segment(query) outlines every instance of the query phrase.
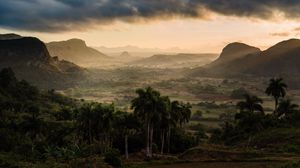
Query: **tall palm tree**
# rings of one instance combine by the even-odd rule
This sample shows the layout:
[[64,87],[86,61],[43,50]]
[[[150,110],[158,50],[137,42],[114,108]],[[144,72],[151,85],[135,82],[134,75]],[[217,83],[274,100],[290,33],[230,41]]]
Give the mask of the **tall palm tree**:
[[172,101],[170,105],[170,110],[168,119],[168,123],[167,140],[167,146],[168,146],[167,150],[168,154],[170,151],[170,143],[171,133],[171,129],[172,127],[176,127],[177,123],[179,123],[179,119],[180,120],[182,114],[181,113],[181,107],[179,102],[177,101]]
[[165,153],[164,152],[165,138],[165,134],[168,129],[170,122],[169,124],[170,116],[170,108],[171,102],[169,98],[170,97],[165,96],[163,97],[161,97],[158,103],[159,116],[159,120],[157,122],[160,132],[161,136],[161,154]]
[[138,97],[134,98],[131,103],[131,108],[133,108],[135,114],[143,120],[145,124],[147,132],[146,139],[146,152],[148,157],[152,157],[152,150],[153,130],[153,124],[157,119],[159,115],[158,105],[159,103],[160,97],[160,93],[150,87],[145,88],[147,89],[140,89],[136,90]]
[[281,100],[278,106],[277,113],[277,117],[279,118],[283,116],[284,114],[286,118],[287,116],[288,118],[288,115],[295,113],[299,111],[298,107],[299,108],[300,107],[296,104],[292,103],[293,102],[289,99],[283,99],[285,100]]
[[114,117],[113,112],[114,114],[114,105],[112,104],[108,105],[98,104],[98,103],[93,106],[93,114],[94,118],[93,125],[93,131],[94,131],[97,138],[102,142],[104,151],[105,152],[110,148],[112,147],[112,137],[113,128],[112,124],[113,124]]
[[241,112],[246,111],[252,113],[257,112],[264,113],[264,110],[262,106],[263,100],[259,98],[256,96],[251,95],[247,94],[245,96],[244,94],[245,100],[243,101],[241,101],[237,103],[237,107],[239,108]]
[[192,106],[188,103],[184,104],[183,102],[181,105],[181,115],[180,122],[180,126],[182,126],[182,124],[188,123],[191,117],[192,112],[191,111]]
[[172,101],[170,105],[169,120],[168,124],[167,141],[168,149],[167,147],[168,154],[170,151],[171,129],[173,127],[182,126],[182,124],[189,122],[191,115],[191,106],[189,103],[185,104],[181,102],[177,101]]
[[114,127],[117,128],[117,132],[122,134],[124,136],[124,140],[125,158],[127,159],[129,158],[128,145],[128,137],[129,135],[133,135],[139,128],[140,124],[138,121],[138,120],[134,114],[127,112],[123,112],[119,111],[115,113],[115,116]]
[[85,141],[87,138],[88,144],[91,144],[93,141],[94,133],[93,135],[92,130],[93,132],[92,127],[94,117],[93,114],[93,104],[91,103],[87,104],[85,104],[78,109],[78,114],[76,124],[77,124],[78,132],[82,135],[83,139],[81,140]]
[[285,97],[286,93],[287,86],[284,82],[282,78],[273,78],[271,79],[270,79],[268,87],[266,89],[265,93],[270,96],[270,95],[274,97],[275,102],[275,106],[274,113],[276,113],[278,106],[279,99]]

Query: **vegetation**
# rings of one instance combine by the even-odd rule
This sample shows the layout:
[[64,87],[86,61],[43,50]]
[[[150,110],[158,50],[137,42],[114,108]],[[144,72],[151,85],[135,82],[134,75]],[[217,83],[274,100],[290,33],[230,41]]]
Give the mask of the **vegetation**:
[[[0,159],[2,164],[8,166],[18,166],[43,164],[47,165],[49,161],[56,165],[66,166],[79,163],[83,158],[83,165],[94,164],[104,156],[104,161],[113,166],[118,167],[122,166],[121,153],[125,153],[125,158],[129,159],[129,153],[142,151],[144,145],[147,157],[152,158],[155,153],[165,154],[164,152],[172,153],[181,152],[197,144],[196,143],[193,136],[188,134],[182,129],[183,125],[189,121],[191,116],[191,105],[176,101],[171,101],[167,96],[161,96],[159,92],[149,87],[145,89],[137,89],[137,97],[132,100],[132,108],[134,113],[119,110],[115,108],[114,104],[104,104],[93,102],[80,101],[66,97],[57,93],[53,90],[47,91],[42,91],[24,81],[18,81],[11,69],[7,68],[0,71],[0,102],[1,108],[0,137]],[[13,158],[14,162],[10,161],[5,157]],[[141,141],[140,137],[145,137],[145,142]],[[161,146],[159,150],[155,147]],[[96,156],[99,159],[92,159]],[[100,162],[103,167],[105,164]],[[177,148],[178,144],[181,148]]]
[[[209,159],[224,158],[235,159],[237,154],[242,153],[246,159],[265,155],[261,152],[257,152],[256,149],[264,149],[264,151],[279,153],[300,153],[300,127],[299,123],[300,115],[299,106],[285,96],[287,86],[282,79],[271,79],[266,94],[274,96],[275,108],[273,113],[265,112],[263,99],[248,93],[244,95],[244,99],[236,103],[237,113],[232,109],[232,104],[217,104],[213,102],[202,102],[195,105],[200,107],[213,108],[221,110],[225,108],[229,110],[220,115],[220,129],[207,129],[201,122],[205,111],[198,110],[192,114],[192,104],[173,100],[150,87],[137,89],[136,94],[131,101],[131,109],[126,110],[116,108],[115,104],[105,104],[73,99],[62,95],[53,90],[45,91],[40,90],[25,81],[18,81],[10,68],[0,70],[0,167],[72,167],[76,166],[87,167],[94,165],[98,167],[106,167],[110,165],[114,167],[123,167],[126,163],[138,158],[142,161],[160,159],[174,159],[172,155],[184,153],[177,158],[189,158],[190,152],[195,156],[199,154],[210,153]],[[214,144],[221,144],[228,147],[221,149],[211,149]],[[236,151],[232,149],[243,147],[250,151]],[[220,158],[220,152],[229,156]],[[205,144],[209,147],[198,147]],[[192,115],[193,123],[189,123]]]
[[[275,78],[270,80],[269,85],[266,90],[266,94],[274,97],[275,104],[274,111],[272,114],[264,112],[263,103],[262,99],[252,95],[246,94],[245,96],[245,100],[237,103],[237,107],[240,111],[235,115],[233,120],[225,120],[221,130],[215,130],[211,138],[211,142],[225,143],[225,145],[236,146],[243,146],[249,148],[263,148],[266,150],[280,152],[290,152],[299,153],[300,146],[299,145],[299,139],[295,137],[300,129],[298,122],[300,115],[299,106],[290,100],[285,98],[287,86],[280,77],[280,79]],[[296,139],[292,139],[293,136]]]

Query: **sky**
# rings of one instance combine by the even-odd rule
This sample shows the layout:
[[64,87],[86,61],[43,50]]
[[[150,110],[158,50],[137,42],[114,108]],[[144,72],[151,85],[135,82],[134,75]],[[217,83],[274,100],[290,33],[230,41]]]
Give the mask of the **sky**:
[[99,46],[114,47],[130,45],[145,48],[159,48],[172,50],[176,47],[180,48],[187,52],[220,52],[225,45],[231,42],[242,42],[265,49],[280,41],[292,38],[300,38],[300,0],[294,0],[178,0],[9,0],[0,0],[0,33],[15,33],[27,36],[35,36],[46,42],[65,40],[73,38],[79,38],[85,40],[88,46]]

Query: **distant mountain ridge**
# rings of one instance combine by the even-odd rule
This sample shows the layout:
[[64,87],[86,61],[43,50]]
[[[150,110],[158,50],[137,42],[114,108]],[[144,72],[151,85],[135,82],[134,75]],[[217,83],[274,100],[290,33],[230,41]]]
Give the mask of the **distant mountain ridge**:
[[[193,75],[209,75],[234,76],[247,75],[270,76],[282,76],[286,75],[293,76],[300,76],[300,39],[292,39],[284,41],[278,43],[264,51],[260,51],[258,48],[239,43],[232,43],[225,47],[223,51],[220,55],[218,59],[206,66],[194,69],[192,72]],[[239,48],[239,50],[235,50],[232,48]],[[227,55],[226,57],[223,55]]]
[[190,54],[180,53],[182,54],[170,55],[166,55],[162,54],[154,55],[150,57],[137,60],[130,63],[131,66],[138,66],[151,67],[172,68],[178,68],[194,66],[192,64],[198,65],[200,64],[204,65],[212,61],[216,56],[216,54]]
[[56,57],[51,57],[47,49],[45,44],[37,38],[33,37],[27,37],[15,36],[16,38],[6,38],[10,35],[0,35],[0,68],[11,67],[15,71],[16,75],[19,79],[24,79],[41,86],[46,88],[66,86],[70,84],[76,79],[82,76],[84,72],[84,69],[70,62],[66,61],[61,61]]
[[120,56],[120,57],[124,57],[122,58],[126,57],[125,58],[133,57],[128,53],[130,52],[125,51],[121,53]]
[[110,59],[110,57],[109,57],[97,50],[87,46],[85,42],[86,41],[84,41],[80,39],[70,39],[70,40],[54,42],[51,42],[46,44],[50,54],[54,56],[58,56],[61,60],[62,59],[73,62],[81,66],[91,66],[94,64],[101,64],[101,62],[105,60]]

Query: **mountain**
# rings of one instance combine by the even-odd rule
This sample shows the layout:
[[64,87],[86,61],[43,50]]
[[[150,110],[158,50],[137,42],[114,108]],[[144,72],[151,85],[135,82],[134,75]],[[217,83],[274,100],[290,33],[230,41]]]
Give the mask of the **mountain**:
[[121,53],[119,57],[123,58],[127,58],[132,57],[129,53],[130,52],[125,51]]
[[266,50],[261,52],[258,56],[253,56],[247,60],[242,61],[241,63],[247,61],[245,72],[252,74],[254,74],[266,76],[289,75],[290,76],[300,76],[300,69],[299,65],[300,61],[300,40],[298,39],[291,39],[289,40],[283,41],[273,46]]
[[165,48],[166,49],[158,48],[145,48],[129,45],[125,46],[117,47],[104,47],[106,46],[94,47],[94,48],[110,56],[114,56],[119,55],[123,52],[126,51],[130,53],[132,57],[149,57],[154,55],[163,54],[170,54],[168,55],[179,53],[189,53],[193,52],[189,49],[182,49],[177,47]]
[[[192,75],[205,75],[238,76],[245,75],[268,76],[300,76],[300,39],[291,39],[284,41],[280,42],[264,51],[259,51],[259,49],[254,47],[249,46],[245,44],[237,44],[245,47],[241,50],[236,50],[236,48],[240,48],[242,47],[237,47],[236,43],[230,44],[226,47],[224,49],[219,58],[210,64],[209,65],[192,70]],[[236,47],[227,47],[231,45],[235,45]]]
[[84,69],[70,62],[66,61],[61,61],[56,57],[51,57],[44,43],[38,39],[34,37],[21,37],[17,38],[2,38],[0,41],[0,68],[11,67],[15,72],[18,79],[24,79],[35,84],[40,86],[44,88],[53,88],[66,87],[72,84],[76,79],[81,77],[84,73]]
[[22,38],[22,36],[12,33],[8,33],[10,34],[0,34],[0,40],[4,40],[17,39]]
[[240,59],[250,54],[255,54],[261,52],[261,50],[260,49],[246,44],[240,43],[235,42],[228,45],[223,49],[218,59],[213,62],[206,67],[214,67],[223,66],[232,61],[237,60],[235,59]]
[[216,56],[216,54],[188,54],[180,53],[182,54],[170,55],[154,55],[150,57],[137,60],[130,63],[129,65],[134,66],[152,67],[167,68],[176,68],[189,67],[199,65],[199,64],[204,65],[212,61]]
[[78,39],[71,39],[66,41],[52,42],[46,44],[49,51],[50,55],[57,56],[61,59],[73,62],[78,65],[83,66],[95,66],[100,65],[104,62],[110,59],[111,58],[102,53],[97,50],[87,46],[85,42],[85,41]]

